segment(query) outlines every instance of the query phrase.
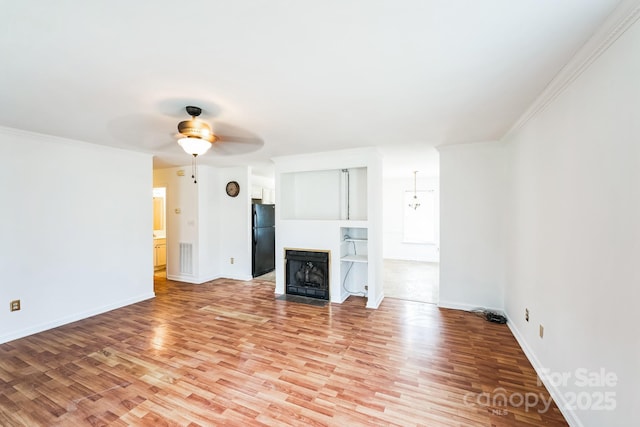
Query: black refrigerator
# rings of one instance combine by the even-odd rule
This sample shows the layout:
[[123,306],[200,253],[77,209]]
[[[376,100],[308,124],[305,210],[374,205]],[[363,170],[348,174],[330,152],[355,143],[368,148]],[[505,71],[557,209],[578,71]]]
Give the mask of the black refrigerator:
[[275,270],[275,205],[271,204],[252,204],[252,276],[256,277]]

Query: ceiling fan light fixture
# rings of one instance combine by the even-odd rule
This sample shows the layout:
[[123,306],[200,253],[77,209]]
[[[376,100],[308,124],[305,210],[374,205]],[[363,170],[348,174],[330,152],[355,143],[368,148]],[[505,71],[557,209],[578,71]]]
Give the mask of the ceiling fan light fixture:
[[178,124],[178,130],[180,134],[186,137],[200,138],[212,143],[216,141],[217,138],[212,131],[211,127],[205,122],[201,120],[194,117],[190,120],[183,121]]
[[178,143],[186,153],[195,156],[201,155],[207,152],[211,147],[212,143],[205,139],[200,138],[196,137],[183,137],[178,140]]
[[181,121],[177,126],[180,137],[177,142],[187,154],[192,155],[192,178],[196,184],[198,179],[197,160],[198,156],[205,154],[212,146],[212,144],[218,140],[218,137],[214,134],[210,125],[204,121],[198,118],[202,112],[201,108],[194,106],[188,106],[184,108],[191,117],[190,120]]

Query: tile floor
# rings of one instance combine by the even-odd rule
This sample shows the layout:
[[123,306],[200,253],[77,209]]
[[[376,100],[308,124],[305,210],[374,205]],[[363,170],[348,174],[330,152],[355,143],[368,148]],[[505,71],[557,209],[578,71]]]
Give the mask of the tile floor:
[[385,297],[396,298],[406,300],[437,304],[439,299],[439,263],[388,259],[384,259],[383,270],[383,285]]
[[266,281],[275,282],[275,270],[260,276],[256,277],[255,280],[259,280]]

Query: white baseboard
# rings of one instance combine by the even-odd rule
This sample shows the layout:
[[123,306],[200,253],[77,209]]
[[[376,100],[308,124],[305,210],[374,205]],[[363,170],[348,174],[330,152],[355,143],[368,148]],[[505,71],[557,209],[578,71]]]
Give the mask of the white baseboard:
[[531,349],[528,345],[522,334],[521,335],[514,323],[504,311],[503,309],[473,306],[468,304],[459,303],[448,301],[439,301],[438,306],[442,308],[462,310],[464,311],[487,310],[495,312],[504,315],[507,319],[507,325],[527,358],[532,365],[538,376],[543,383],[561,412],[571,427],[583,427],[582,423],[575,412],[569,409],[570,407],[564,396],[558,388],[554,384],[550,383],[544,374],[544,368]]
[[145,294],[113,303],[70,315],[51,321],[43,323],[4,335],[0,337],[0,344],[48,330],[70,323],[81,320],[116,309],[150,299],[155,297],[155,292]]
[[373,301],[372,302],[371,298],[367,298],[367,301],[366,308],[377,309],[383,300],[384,298],[384,293],[381,293],[377,300]]
[[583,423],[579,419],[574,411],[570,409],[571,407],[568,403],[558,387],[548,381],[547,377],[544,373],[544,367],[528,345],[524,337],[519,331],[507,314],[507,325],[527,358],[532,365],[538,376],[548,391],[561,412],[570,426],[575,427],[583,427]]
[[330,303],[336,303],[340,304],[344,302],[351,294],[350,294],[347,292],[342,292],[336,300],[331,299]]
[[437,305],[441,308],[453,309],[466,311],[487,310],[500,314],[504,315],[504,310],[500,308],[488,307],[484,307],[476,306],[464,303],[460,303],[449,301],[444,301],[440,300]]
[[219,275],[215,275],[200,277],[187,276],[175,275],[167,275],[167,279],[169,280],[187,283],[196,284],[200,284],[215,280],[223,277]]
[[169,280],[188,283],[196,284],[199,283],[196,278],[188,276],[175,275],[171,275],[167,274],[167,279]]

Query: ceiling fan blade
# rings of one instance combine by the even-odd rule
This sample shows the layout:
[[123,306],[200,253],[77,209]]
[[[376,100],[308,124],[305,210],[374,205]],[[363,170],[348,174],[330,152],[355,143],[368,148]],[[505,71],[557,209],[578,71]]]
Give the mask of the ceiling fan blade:
[[172,126],[173,120],[165,117],[145,114],[130,114],[120,116],[112,120],[108,123],[107,128],[112,137],[126,146],[141,147],[145,149],[152,150],[162,149],[166,140],[169,135],[165,133],[168,128]]
[[237,155],[250,153],[258,150],[264,145],[264,141],[259,137],[253,133],[239,127],[222,122],[214,123],[214,134],[218,137],[218,141],[213,145],[212,150],[220,155]]
[[220,155],[236,155],[247,154],[259,150],[264,145],[264,141],[259,138],[236,137],[224,135],[219,137],[219,140],[213,144],[211,150]]
[[222,135],[217,135],[219,142],[226,143],[231,143],[244,144],[256,146],[262,146],[264,143],[262,139],[257,137],[244,137],[240,136]]

